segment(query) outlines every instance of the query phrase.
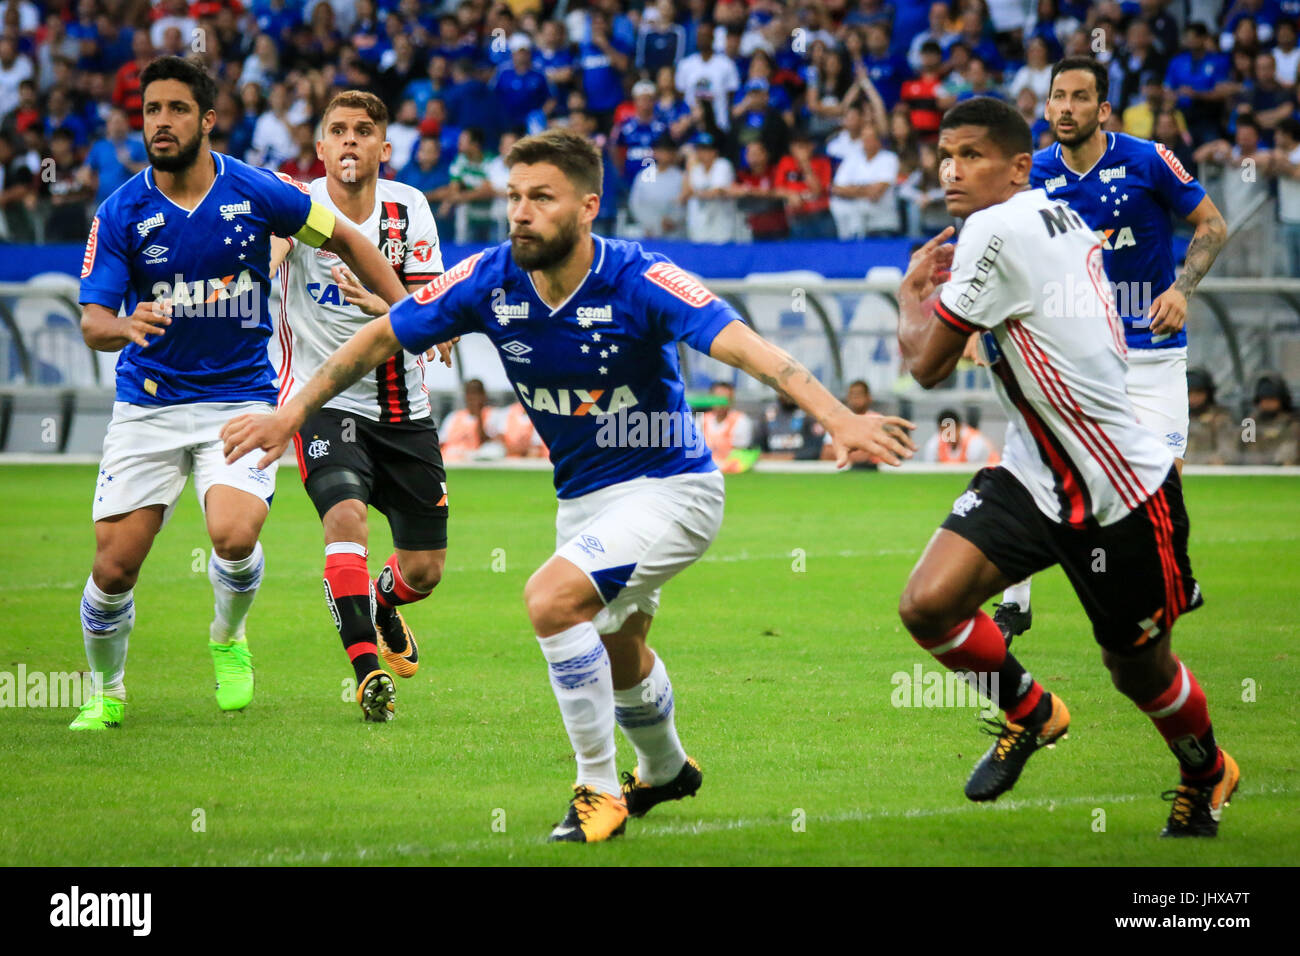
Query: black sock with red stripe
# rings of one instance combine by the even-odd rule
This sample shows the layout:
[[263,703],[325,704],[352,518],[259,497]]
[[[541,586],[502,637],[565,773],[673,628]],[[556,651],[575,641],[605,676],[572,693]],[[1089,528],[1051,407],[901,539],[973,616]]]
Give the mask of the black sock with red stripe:
[[334,543],[326,546],[326,558],[324,576],[325,595],[344,647],[354,667],[358,684],[371,672],[380,669],[374,619],[374,596],[363,547],[353,543]]
[[[417,602],[427,597],[431,592],[427,591],[421,592],[411,587],[402,576],[397,556],[394,552],[388,560],[383,569],[374,581],[374,590],[376,602],[376,618],[381,625],[388,623],[391,619],[394,610],[397,606]],[[406,649],[404,635],[398,633],[399,629],[385,630],[385,638],[391,651],[398,654],[404,654]],[[395,642],[400,642],[401,646],[395,646]]]

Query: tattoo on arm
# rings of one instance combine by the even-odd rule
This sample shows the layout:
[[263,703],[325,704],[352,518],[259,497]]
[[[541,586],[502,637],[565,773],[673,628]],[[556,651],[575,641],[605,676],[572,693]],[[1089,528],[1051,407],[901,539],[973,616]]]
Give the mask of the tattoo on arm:
[[761,373],[756,377],[766,385],[775,389],[785,390],[786,384],[792,379],[802,374],[802,383],[807,384],[813,381],[811,373],[795,359],[788,357],[775,376],[765,373]]
[[1173,286],[1185,296],[1190,296],[1200,281],[1212,266],[1227,238],[1227,230],[1226,223],[1220,215],[1206,221],[1204,231],[1199,229],[1191,241],[1186,254],[1184,267]]

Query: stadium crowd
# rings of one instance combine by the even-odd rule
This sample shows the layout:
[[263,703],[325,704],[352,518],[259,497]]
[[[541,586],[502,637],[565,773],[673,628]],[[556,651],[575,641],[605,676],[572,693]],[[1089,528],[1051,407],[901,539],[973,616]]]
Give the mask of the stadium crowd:
[[[1259,177],[1277,192],[1281,233],[1293,272],[1300,272],[1299,0],[963,0],[893,3],[882,0],[558,0],[193,0],[1,0],[0,12],[0,239],[79,243],[95,206],[142,165],[139,71],[159,53],[199,55],[221,83],[213,147],[304,179],[322,174],[313,145],[322,107],[337,89],[359,87],[379,92],[390,109],[393,156],[385,172],[426,192],[447,238],[477,243],[503,238],[503,153],[518,135],[565,123],[601,144],[606,158],[606,192],[597,231],[708,242],[925,234],[947,224],[933,145],[942,110],[976,94],[1006,98],[1026,115],[1040,144],[1051,138],[1041,114],[1053,61],[1066,54],[1092,54],[1110,70],[1111,128],[1166,143],[1190,169],[1220,168],[1254,157]],[[1229,219],[1252,195],[1239,189],[1224,198]],[[1257,260],[1244,240],[1236,243],[1238,273]]]

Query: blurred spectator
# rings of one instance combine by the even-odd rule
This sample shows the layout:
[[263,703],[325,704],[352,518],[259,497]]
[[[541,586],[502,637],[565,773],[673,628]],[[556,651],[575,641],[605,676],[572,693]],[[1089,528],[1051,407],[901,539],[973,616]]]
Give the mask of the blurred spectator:
[[32,34],[39,28],[41,14],[39,8],[29,0],[4,0],[0,4],[0,8],[3,12],[0,16],[0,22],[8,23],[10,17],[14,15],[11,10],[16,11],[17,24],[22,34]]
[[756,430],[755,442],[762,452],[762,458],[770,460],[816,460],[820,458],[825,432],[822,426],[783,391],[777,390],[777,400],[766,408]]
[[481,243],[494,242],[495,222],[493,215],[493,190],[487,175],[487,156],[484,151],[484,135],[482,130],[472,127],[461,130],[457,154],[450,167],[452,191],[436,212],[439,217],[447,216],[452,207],[456,207],[456,222],[455,241]]
[[724,401],[699,414],[697,421],[715,463],[722,468],[733,450],[751,448],[754,443],[754,425],[752,419],[734,406],[735,389],[729,382],[716,381],[710,386],[709,394]]
[[719,154],[718,146],[712,134],[700,133],[693,138],[686,160],[686,169],[681,197],[687,208],[687,236],[691,242],[721,243],[733,241],[735,237],[736,206],[729,189],[735,183],[735,174],[731,163]]
[[962,89],[956,94],[956,101],[959,102],[976,97],[989,97],[1001,100],[1007,99],[994,79],[985,61],[980,56],[972,55],[967,65],[964,76],[965,82]]
[[537,45],[534,51],[534,65],[542,71],[548,82],[551,97],[561,101],[573,81],[574,69],[572,52],[565,38],[563,22],[556,20],[545,20],[541,26]]
[[1029,89],[1035,97],[1035,113],[1042,115],[1050,88],[1051,70],[1052,65],[1047,44],[1040,36],[1029,39],[1026,49],[1026,63],[1019,68],[1009,85],[1008,92],[1013,101],[1019,96],[1021,90]]
[[79,170],[74,135],[67,127],[57,127],[50,136],[50,157],[53,161],[54,176],[41,176],[39,184],[42,198],[47,200],[49,205],[44,227],[44,237],[46,242],[81,242],[85,240],[89,223],[88,204],[94,195],[93,187],[85,175],[78,175]]
[[1231,241],[1225,245],[1218,262],[1220,274],[1245,277],[1262,275],[1271,258],[1266,247],[1268,232],[1265,209],[1255,206],[1260,197],[1267,199],[1269,186],[1267,177],[1272,164],[1269,151],[1260,146],[1260,126],[1250,115],[1238,116],[1236,132],[1233,143],[1218,138],[1195,149],[1194,158],[1199,165],[1220,168],[1223,201],[1220,207],[1225,218],[1237,230]]
[[292,131],[298,155],[281,165],[279,171],[300,182],[307,183],[325,175],[325,167],[323,162],[317,155],[315,144],[314,124],[302,123],[295,126]]
[[1192,22],[1184,31],[1183,51],[1173,58],[1167,71],[1165,84],[1178,96],[1176,105],[1186,118],[1194,140],[1204,142],[1218,137],[1224,113],[1224,103],[1230,93],[1228,82],[1228,64],[1225,58],[1215,50],[1208,30],[1202,22]]
[[504,241],[507,226],[508,209],[507,200],[509,174],[510,170],[506,163],[506,158],[514,144],[520,137],[520,131],[511,130],[501,134],[496,155],[489,159],[486,166],[487,180],[493,191],[492,216],[494,236],[492,241]]
[[[424,194],[435,214],[452,192],[450,164],[443,162],[439,138],[433,134],[420,137],[415,158],[404,166],[396,177],[396,181],[412,186]],[[454,223],[446,216],[440,219],[435,215],[440,239],[454,237]]]
[[1279,123],[1276,132],[1276,147],[1272,153],[1271,172],[1278,178],[1278,215],[1286,265],[1286,275],[1294,277],[1300,276],[1300,122],[1289,117]]
[[1181,113],[1173,109],[1166,108],[1160,111],[1156,116],[1152,139],[1170,149],[1186,170],[1199,178],[1198,168],[1191,145],[1190,133],[1185,130]]
[[770,157],[781,157],[788,151],[790,131],[779,110],[770,105],[769,86],[767,80],[755,78],[747,82],[740,100],[732,110],[733,126],[733,138],[742,151],[750,142],[761,141]]
[[[1273,146],[1273,131],[1280,121],[1293,115],[1292,90],[1285,88],[1276,79],[1276,62],[1268,53],[1257,53],[1252,56],[1252,81],[1242,93],[1232,99],[1232,108],[1237,115],[1248,113],[1254,116],[1261,128],[1265,146]],[[1235,131],[1235,116],[1232,130]]]
[[1212,377],[1205,369],[1194,368],[1187,371],[1189,415],[1189,428],[1185,461],[1190,464],[1226,465],[1234,463],[1238,453],[1239,435],[1240,429],[1227,409],[1217,403],[1215,386]]
[[877,130],[869,124],[864,126],[861,141],[863,149],[860,153],[851,153],[836,171],[832,182],[830,206],[839,238],[844,239],[883,234],[896,234],[901,231],[896,193],[900,164],[896,154],[884,148]]
[[930,438],[922,449],[921,459],[928,462],[970,464],[982,466],[992,466],[998,464],[1000,457],[993,445],[974,427],[963,423],[959,412],[951,407],[940,411],[936,419],[937,433]]
[[85,176],[94,195],[94,204],[96,208],[119,187],[147,165],[148,159],[141,136],[131,131],[125,113],[115,107],[109,115],[104,138],[97,140],[89,150],[85,164]]
[[253,53],[247,57],[243,64],[240,79],[242,84],[255,84],[261,87],[263,91],[269,93],[272,84],[280,80],[283,75],[280,64],[279,51],[274,40],[265,33],[258,35],[255,40]]
[[843,162],[853,152],[861,152],[861,138],[865,120],[865,111],[863,105],[855,104],[846,109],[841,128],[826,142],[825,151],[828,156],[838,162]]
[[274,170],[296,154],[297,148],[292,134],[288,111],[290,106],[287,89],[283,83],[274,83],[270,90],[265,111],[258,117],[254,128],[250,152],[246,160],[252,164]]
[[404,33],[398,33],[393,39],[392,49],[384,54],[380,61],[381,73],[377,84],[379,93],[386,103],[391,103],[399,99],[410,84],[422,78],[422,69],[416,54],[416,49],[410,37]]
[[1163,80],[1167,64],[1165,59],[1156,48],[1154,35],[1148,22],[1140,18],[1134,18],[1126,30],[1123,50],[1112,61],[1110,69],[1110,82],[1112,110],[1121,114],[1136,103],[1144,85],[1153,75]]
[[981,60],[989,73],[999,80],[1006,66],[984,18],[978,9],[967,7],[962,11],[959,21],[959,42],[966,46],[972,58],[977,58]]
[[655,83],[655,118],[666,124],[675,142],[682,142],[689,131],[693,121],[690,108],[676,88],[674,70],[666,66],[657,71]]
[[809,65],[806,76],[807,86],[805,108],[808,114],[808,127],[818,137],[824,136],[836,129],[845,112],[847,105],[845,101],[854,81],[852,69],[846,64],[843,56],[837,50],[824,50],[819,65]]
[[786,198],[786,214],[791,237],[801,239],[834,239],[836,235],[834,220],[829,211],[832,172],[829,158],[814,155],[814,138],[805,128],[796,131],[792,139],[790,155],[783,157],[777,165],[775,175],[777,189],[783,192]]
[[44,123],[44,134],[48,140],[56,131],[65,130],[72,136],[76,147],[82,147],[88,144],[89,135],[84,121],[72,112],[68,94],[61,88],[54,88],[47,99],[46,115]]
[[486,391],[482,381],[475,378],[465,382],[463,387],[464,407],[456,410],[442,420],[439,432],[440,445],[443,458],[449,462],[467,461],[483,445],[491,439],[487,429],[495,409],[488,405]]
[[[447,59],[441,56],[431,56],[426,65],[424,76],[411,80],[402,91],[402,97],[413,101],[418,116],[425,115],[428,103],[435,98],[441,98],[445,95],[449,82],[449,69]],[[501,74],[494,80],[494,88]]]
[[899,99],[902,84],[912,72],[905,57],[891,52],[891,37],[888,23],[876,22],[866,28],[866,56],[863,62],[866,74],[879,93],[886,110],[891,110]]
[[[858,379],[849,384],[844,401],[849,410],[855,414],[866,414],[872,410],[873,398],[870,387],[866,381]],[[867,453],[859,451],[851,451],[848,456],[851,467],[855,469],[874,470],[878,468],[878,462]],[[819,458],[825,460],[835,460],[835,451],[830,434],[825,434]]]
[[941,72],[942,62],[942,53],[937,43],[929,41],[921,47],[921,68],[918,75],[904,82],[900,92],[900,99],[909,109],[913,126],[921,140],[936,140],[942,115],[938,100],[942,82]]
[[613,112],[623,98],[622,76],[629,66],[632,47],[611,34],[610,18],[602,9],[591,10],[590,21],[590,38],[579,44],[577,61],[582,76],[582,87],[587,99],[587,108],[595,114],[599,128],[608,129]]
[[[1156,116],[1164,108],[1171,97],[1167,96],[1162,76],[1156,73],[1148,73],[1143,77],[1141,85],[1142,99],[1129,106],[1123,111],[1122,118],[1123,132],[1142,139],[1153,139]],[[1187,130],[1185,121],[1181,113],[1175,112],[1180,132]]]
[[1141,0],[1139,5],[1142,18],[1151,28],[1156,49],[1167,61],[1178,52],[1180,20],[1168,9],[1169,0]]
[[34,126],[39,128],[42,123],[40,105],[34,81],[29,79],[19,83],[19,95],[18,106],[8,115],[0,118],[0,131],[22,133],[28,128]]
[[942,57],[942,49],[958,39],[958,35],[951,27],[951,13],[947,2],[932,2],[929,6],[929,24],[927,29],[917,34],[909,44],[908,61],[912,71],[919,74],[923,68],[923,47],[928,43],[934,43]]
[[186,0],[162,0],[157,6],[164,11],[162,15],[154,20],[150,28],[150,39],[155,48],[164,48],[164,38],[167,31],[173,27],[178,31],[182,42],[187,47],[198,25],[197,21],[187,13]]
[[1300,465],[1300,421],[1296,418],[1289,389],[1285,381],[1279,375],[1267,374],[1259,378],[1255,387],[1253,416],[1243,424],[1238,463],[1249,465]]
[[546,457],[548,453],[545,445],[536,431],[522,403],[517,401],[506,408],[496,410],[496,414],[489,416],[486,432],[491,440],[499,441],[507,457]]
[[22,81],[33,78],[35,74],[31,59],[18,51],[17,45],[11,36],[0,36],[0,117],[5,117],[19,106],[19,87]]
[[[386,136],[392,147],[388,166],[395,172],[400,172],[408,165],[422,135],[418,122],[418,113],[414,100],[403,100],[396,111],[394,120],[388,125]],[[437,131],[431,131],[430,135],[437,135]]]
[[681,92],[688,107],[693,108],[698,102],[712,107],[717,126],[722,130],[728,130],[730,121],[728,106],[732,96],[740,87],[739,73],[734,62],[727,57],[714,52],[714,24],[701,21],[696,30],[698,51],[681,59],[676,68],[675,87]]
[[1276,33],[1276,45],[1271,54],[1275,62],[1277,79],[1284,87],[1295,87],[1297,78],[1297,67],[1300,67],[1300,47],[1297,47],[1297,28],[1295,23],[1290,20],[1283,20],[1278,25]]
[[35,230],[32,214],[35,198],[35,177],[32,169],[21,155],[16,152],[12,140],[6,135],[0,135],[0,213],[3,217],[4,240],[15,243],[29,243],[35,241]]
[[737,207],[745,215],[754,241],[766,241],[785,238],[789,232],[785,206],[785,195],[776,176],[776,167],[772,164],[770,154],[762,141],[754,140],[744,148],[745,168],[738,174],[736,182],[731,188],[731,194],[737,198]]
[[635,65],[638,70],[653,76],[662,67],[675,67],[678,61],[685,56],[686,35],[683,27],[667,19],[658,7],[647,5],[642,13],[635,55]]
[[517,33],[509,39],[511,63],[498,71],[491,84],[496,94],[506,121],[510,126],[523,127],[527,125],[531,114],[543,111],[549,104],[553,107],[546,78],[533,64],[532,43],[527,34]]
[[909,236],[927,238],[936,234],[954,222],[947,212],[943,184],[939,181],[937,151],[932,144],[922,144],[920,148],[921,165],[910,174],[899,190],[899,195],[903,202],[906,216],[906,229]]
[[647,81],[641,81],[634,85],[632,92],[634,113],[616,129],[614,143],[616,150],[622,154],[622,174],[629,185],[633,183],[640,171],[652,163],[655,143],[668,134],[668,124],[655,116],[655,86]]
[[671,137],[665,134],[654,145],[651,162],[639,171],[632,185],[629,201],[629,210],[633,218],[641,227],[645,236],[652,238],[685,238],[685,211],[681,202],[684,176],[678,164],[676,147]]

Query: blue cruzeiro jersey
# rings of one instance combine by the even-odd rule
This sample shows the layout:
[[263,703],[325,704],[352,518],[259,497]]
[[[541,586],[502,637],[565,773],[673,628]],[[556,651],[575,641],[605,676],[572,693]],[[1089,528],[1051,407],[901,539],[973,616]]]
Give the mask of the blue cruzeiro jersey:
[[116,312],[124,303],[128,315],[141,303],[169,298],[173,303],[172,321],[161,336],[151,337],[147,348],[128,342],[117,361],[116,396],[119,401],[148,406],[204,402],[277,401],[267,346],[273,327],[267,303],[271,235],[292,236],[309,231],[308,218],[317,219],[310,196],[293,181],[213,151],[216,176],[209,191],[192,212],[178,206],[158,189],[150,166],[134,176],[102,203],[91,226],[81,271],[80,303],[96,303]]
[[550,453],[558,497],[568,499],[639,477],[661,477],[716,470],[686,404],[677,351],[679,339],[706,355],[716,335],[740,315],[661,254],[645,252],[638,243],[595,237],[593,267],[573,295],[554,310],[542,301],[529,274],[514,263],[508,242],[467,258],[391,309],[392,328],[404,348],[417,354],[437,343],[472,332],[484,332],[500,352],[508,377]]
[[1172,215],[1185,219],[1206,196],[1202,187],[1165,145],[1117,133],[1107,133],[1106,151],[1092,168],[1081,176],[1065,166],[1058,143],[1034,153],[1030,186],[1044,189],[1050,198],[1067,202],[1096,233],[1103,246],[1103,265],[1115,290],[1117,307],[1123,320],[1128,348],[1138,349],[1185,348],[1187,341],[1185,328],[1174,335],[1152,336],[1147,313],[1151,300],[1169,288],[1177,278],[1172,243]]

